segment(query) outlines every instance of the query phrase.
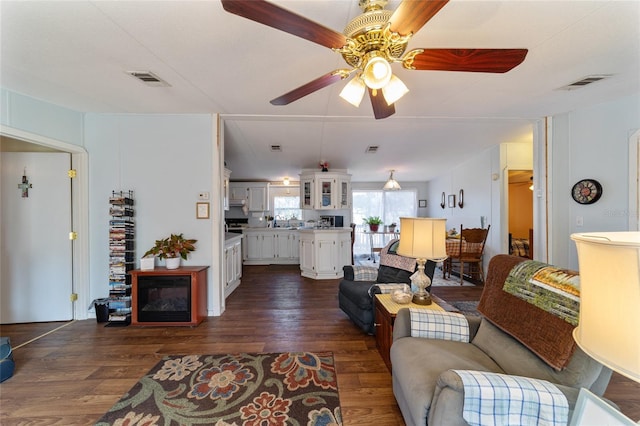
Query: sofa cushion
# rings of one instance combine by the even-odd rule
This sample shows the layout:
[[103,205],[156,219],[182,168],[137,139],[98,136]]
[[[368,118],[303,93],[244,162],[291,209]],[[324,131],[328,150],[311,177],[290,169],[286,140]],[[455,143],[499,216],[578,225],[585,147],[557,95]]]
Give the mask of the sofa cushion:
[[483,319],[472,343],[489,356],[508,374],[540,379],[573,387],[590,387],[598,378],[602,370],[602,366],[579,349],[577,349],[566,368],[561,371],[555,370],[516,340],[499,329],[487,320]]
[[406,337],[394,341],[391,348],[390,355],[393,369],[394,385],[401,387],[398,392],[394,389],[397,400],[401,393],[405,405],[411,414],[413,424],[420,425],[426,424],[426,420],[440,373],[449,369],[462,369],[486,371],[504,373],[503,369],[477,347],[468,343],[452,341],[436,340],[413,337]]

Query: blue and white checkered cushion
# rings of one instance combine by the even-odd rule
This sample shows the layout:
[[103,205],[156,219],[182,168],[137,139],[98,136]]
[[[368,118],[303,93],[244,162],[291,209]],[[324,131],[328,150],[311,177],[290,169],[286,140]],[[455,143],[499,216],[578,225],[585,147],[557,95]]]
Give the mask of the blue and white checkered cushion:
[[471,425],[520,425],[525,426],[534,425],[538,426],[547,425],[567,425],[569,409],[566,397],[557,387],[548,381],[523,377],[488,372],[464,370],[452,370],[460,376],[464,385],[464,399],[463,418]]
[[433,339],[458,341],[463,342],[469,342],[469,325],[467,320],[462,314],[428,309],[422,309],[410,308],[411,330],[411,336]]
[[378,268],[369,266],[353,266],[354,281],[376,281],[378,274]]

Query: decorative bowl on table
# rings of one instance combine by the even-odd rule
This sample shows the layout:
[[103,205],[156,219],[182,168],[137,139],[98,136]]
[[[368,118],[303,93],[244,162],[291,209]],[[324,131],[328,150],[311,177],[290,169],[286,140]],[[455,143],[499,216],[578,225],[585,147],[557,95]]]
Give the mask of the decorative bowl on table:
[[400,304],[407,304],[411,302],[413,294],[410,291],[406,290],[398,289],[397,290],[393,290],[391,293],[391,297],[394,302]]

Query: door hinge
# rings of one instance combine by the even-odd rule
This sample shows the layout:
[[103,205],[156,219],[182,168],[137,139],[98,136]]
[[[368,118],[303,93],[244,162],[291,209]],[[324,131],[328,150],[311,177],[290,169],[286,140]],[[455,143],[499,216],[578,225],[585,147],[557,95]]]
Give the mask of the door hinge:
[[71,293],[70,297],[70,301],[73,302],[77,301],[78,300],[78,296],[77,293]]
[[69,240],[76,240],[78,235],[76,232],[72,231],[69,234]]
[[74,169],[69,169],[67,173],[69,178],[75,178],[77,175],[77,171]]

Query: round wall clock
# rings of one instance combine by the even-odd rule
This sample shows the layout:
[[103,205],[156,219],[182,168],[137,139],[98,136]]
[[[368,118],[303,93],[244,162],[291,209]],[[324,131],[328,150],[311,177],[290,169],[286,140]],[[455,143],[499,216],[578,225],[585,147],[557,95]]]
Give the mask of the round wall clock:
[[573,187],[571,191],[572,198],[579,204],[590,204],[594,203],[599,200],[602,194],[603,189],[601,184],[597,181],[593,179],[583,179],[576,183]]

